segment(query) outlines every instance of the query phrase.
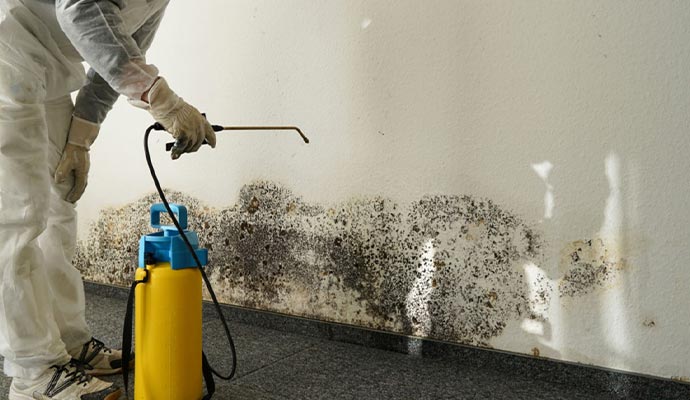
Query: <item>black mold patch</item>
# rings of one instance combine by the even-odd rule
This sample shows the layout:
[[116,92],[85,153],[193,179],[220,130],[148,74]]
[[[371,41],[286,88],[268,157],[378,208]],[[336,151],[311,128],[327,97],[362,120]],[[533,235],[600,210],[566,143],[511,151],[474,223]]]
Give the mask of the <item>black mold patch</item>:
[[[139,238],[144,235],[155,231],[150,227],[149,212],[150,205],[159,201],[158,194],[151,194],[131,204],[117,209],[110,208],[101,213],[101,217],[95,222],[91,224],[87,240],[78,243],[74,264],[81,272],[84,278],[93,281],[114,284],[129,285],[138,263]],[[197,200],[193,198],[180,193],[171,191],[168,195],[169,201],[186,205],[191,213],[190,217],[193,229],[197,229],[202,215],[207,215],[210,211]],[[161,224],[171,224],[166,215],[162,215]]]
[[561,260],[562,268],[565,268],[564,275],[559,284],[560,297],[566,296],[571,297],[585,295],[593,291],[597,288],[604,287],[614,281],[620,270],[625,267],[625,261],[617,255],[613,245],[607,245],[602,238],[577,241],[571,243],[563,249]]
[[[257,182],[241,188],[238,205],[222,209],[208,209],[196,199],[170,191],[169,200],[187,205],[190,211],[190,229],[198,232],[201,244],[210,250],[210,263],[207,270],[219,298],[226,303],[438,339],[488,346],[489,340],[502,332],[508,321],[521,317],[540,319],[533,311],[548,304],[551,289],[547,282],[534,282],[538,292],[529,296],[523,270],[526,263],[539,263],[543,245],[538,234],[518,217],[489,200],[465,196],[427,196],[405,208],[386,198],[357,199],[331,207],[306,203],[283,186],[267,182]],[[152,231],[148,226],[148,209],[157,199],[154,194],[119,209],[107,209],[91,228],[88,240],[80,243],[76,264],[88,280],[126,285],[131,281],[136,261],[139,236]],[[597,283],[570,278],[571,286],[591,286]]]

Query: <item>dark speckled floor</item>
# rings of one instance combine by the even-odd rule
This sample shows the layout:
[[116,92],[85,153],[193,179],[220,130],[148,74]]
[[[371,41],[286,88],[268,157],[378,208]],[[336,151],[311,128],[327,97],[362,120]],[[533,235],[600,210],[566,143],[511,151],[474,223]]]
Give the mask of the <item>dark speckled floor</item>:
[[[490,369],[465,368],[448,359],[428,359],[303,336],[241,324],[234,324],[231,328],[235,338],[239,364],[237,378],[231,382],[218,382],[217,394],[214,399],[240,399],[245,400],[292,399],[297,400],[320,399],[464,399],[530,399],[580,399],[595,400],[612,398],[604,394],[593,392],[580,386],[561,386],[497,372]],[[89,320],[95,335],[111,345],[119,345],[125,301],[119,298],[105,297],[87,292]],[[220,323],[212,318],[207,318],[204,326],[206,338],[205,346],[213,364],[226,370],[228,365],[222,358],[225,353]],[[0,399],[6,398],[9,382],[6,377],[0,380]],[[121,379],[112,380],[121,383]]]

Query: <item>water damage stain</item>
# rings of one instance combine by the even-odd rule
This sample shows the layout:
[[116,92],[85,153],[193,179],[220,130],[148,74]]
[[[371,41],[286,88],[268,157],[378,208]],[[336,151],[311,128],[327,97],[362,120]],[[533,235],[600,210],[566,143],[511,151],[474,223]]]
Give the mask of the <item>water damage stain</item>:
[[[538,233],[519,217],[489,200],[470,196],[430,195],[404,207],[383,197],[357,199],[331,206],[308,203],[285,187],[271,182],[259,181],[242,187],[237,205],[221,209],[209,208],[196,199],[178,192],[168,191],[169,201],[187,205],[189,211],[190,229],[198,232],[202,245],[210,250],[210,263],[207,270],[219,298],[226,303],[413,335],[489,347],[490,339],[500,335],[508,321],[522,317],[538,320],[544,318],[533,311],[548,305],[552,290],[545,282],[530,282],[532,289],[542,287],[539,296],[530,295],[524,273],[526,263],[541,263],[543,243]],[[137,261],[138,238],[152,229],[148,226],[148,209],[158,198],[152,194],[122,208],[103,210],[100,219],[91,225],[87,240],[80,242],[75,263],[86,279],[123,285],[130,284]],[[614,267],[601,260],[596,264],[592,258],[598,254],[583,242],[572,249],[572,261],[561,284],[561,291],[570,295],[583,293],[600,284],[601,279],[609,276],[608,270]]]
[[585,295],[600,287],[604,287],[613,283],[618,275],[619,271],[625,268],[626,263],[615,250],[617,246],[613,243],[607,243],[601,238],[583,240],[572,242],[562,250],[561,265],[564,275],[559,284],[559,290],[561,297],[571,297]]

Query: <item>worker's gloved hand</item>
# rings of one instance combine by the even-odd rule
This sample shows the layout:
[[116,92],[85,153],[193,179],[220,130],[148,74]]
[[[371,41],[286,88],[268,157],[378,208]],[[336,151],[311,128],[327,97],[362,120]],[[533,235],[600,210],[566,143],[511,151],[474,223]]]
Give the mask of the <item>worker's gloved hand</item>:
[[160,123],[176,140],[171,155],[173,159],[179,158],[181,154],[195,152],[199,149],[206,140],[211,147],[215,147],[216,141],[215,133],[207,120],[197,109],[186,102],[171,90],[164,78],[159,77],[148,91],[148,104],[137,101],[130,102],[138,107],[147,109],[156,121]]
[[95,140],[99,131],[99,125],[74,116],[73,115],[67,142],[63,151],[61,159],[57,167],[54,178],[57,183],[64,183],[67,178],[73,175],[74,179],[73,187],[64,199],[72,203],[74,203],[80,199],[87,185],[88,172],[90,167],[89,149],[91,145]]

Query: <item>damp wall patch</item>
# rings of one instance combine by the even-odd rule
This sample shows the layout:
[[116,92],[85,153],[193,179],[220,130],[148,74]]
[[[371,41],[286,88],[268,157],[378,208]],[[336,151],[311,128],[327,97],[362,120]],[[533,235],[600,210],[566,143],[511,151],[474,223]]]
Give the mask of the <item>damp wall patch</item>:
[[[466,195],[430,195],[405,206],[381,197],[355,199],[332,206],[308,203],[287,188],[276,183],[259,181],[241,188],[238,204],[220,209],[207,207],[199,200],[178,192],[169,192],[169,201],[187,205],[189,212],[189,228],[199,234],[201,245],[210,250],[210,261],[207,271],[220,300],[225,303],[412,335],[488,347],[490,339],[501,334],[507,322],[521,317],[537,320],[546,318],[532,310],[545,309],[554,294],[577,296],[598,288],[614,278],[618,264],[607,251],[603,242],[579,241],[568,247],[564,274],[558,289],[544,281],[530,282],[532,293],[528,289],[524,269],[525,264],[542,262],[544,241],[531,225],[510,211],[489,200]],[[150,205],[159,200],[152,194],[124,207],[105,209],[91,226],[86,240],[80,242],[75,263],[87,280],[128,286],[137,263],[138,239],[150,231],[148,216]]]
[[598,288],[613,284],[620,271],[625,268],[626,262],[618,253],[615,243],[608,243],[602,238],[580,240],[571,243],[563,249],[560,265],[563,272],[563,277],[560,281],[559,292],[562,297],[573,297],[587,294]]

